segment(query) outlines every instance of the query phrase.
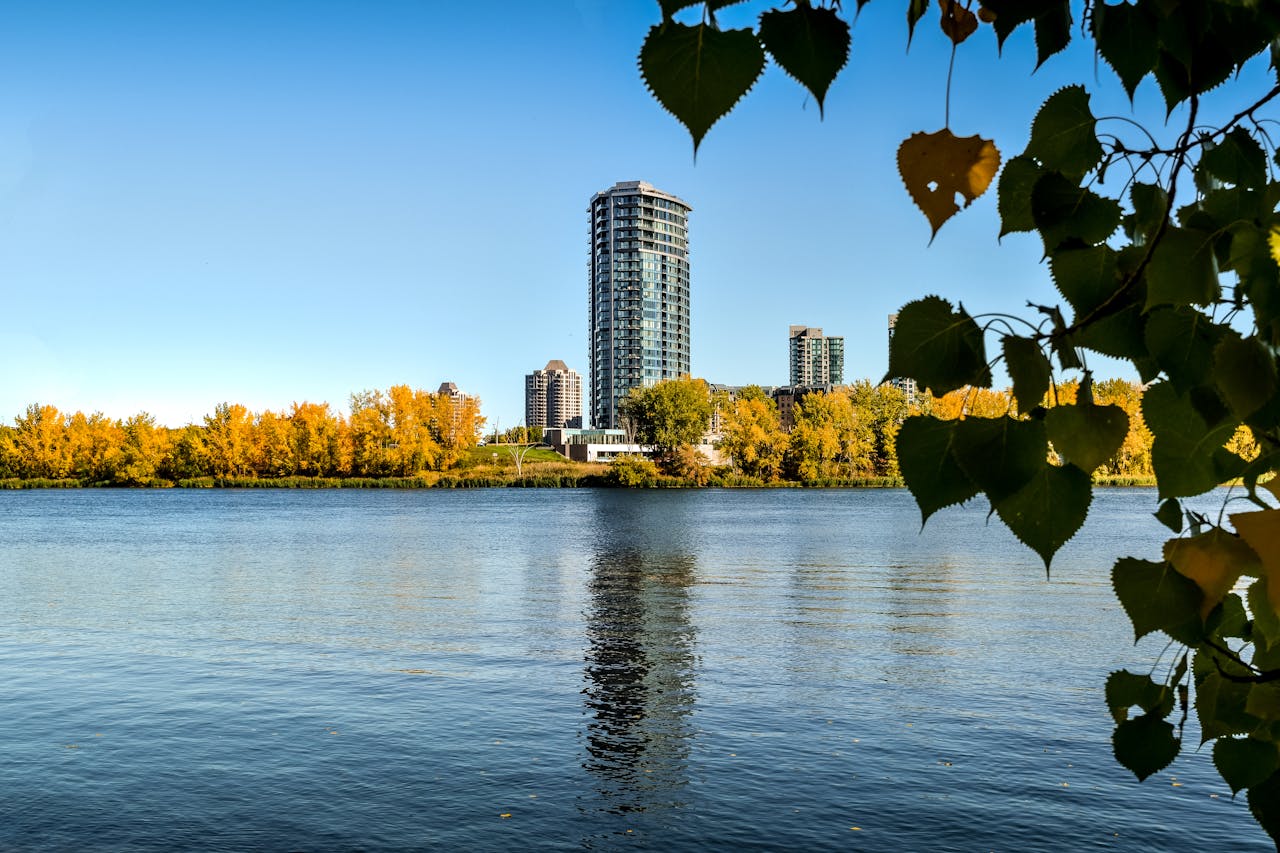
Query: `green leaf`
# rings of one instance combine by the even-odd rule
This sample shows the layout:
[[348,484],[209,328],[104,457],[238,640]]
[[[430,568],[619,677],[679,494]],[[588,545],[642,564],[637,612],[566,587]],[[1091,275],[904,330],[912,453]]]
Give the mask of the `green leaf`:
[[1183,531],[1183,511],[1179,502],[1175,499],[1170,498],[1162,502],[1154,516],[1164,525],[1176,534]]
[[1251,685],[1245,707],[1247,713],[1262,720],[1271,721],[1280,719],[1280,684],[1272,682]]
[[1020,155],[1007,162],[1001,174],[998,189],[998,209],[1001,219],[1000,238],[1010,233],[1022,231],[1032,231],[1036,228],[1031,206],[1031,195],[1036,182],[1046,173],[1033,159],[1024,155]]
[[1220,291],[1211,235],[1185,228],[1169,227],[1154,251],[1146,272],[1148,285],[1146,305],[1148,309],[1161,304],[1183,305],[1192,304],[1210,304],[1219,297]]
[[966,385],[990,387],[991,379],[981,330],[962,307],[953,312],[950,302],[936,296],[930,296],[909,303],[900,310],[889,350],[889,376],[915,379],[921,387],[930,389],[939,396]]
[[1145,343],[1148,351],[1179,393],[1183,393],[1207,380],[1212,367],[1214,349],[1225,332],[1225,328],[1214,323],[1200,311],[1188,307],[1170,308],[1157,308],[1148,315],[1145,331]]
[[664,20],[670,20],[673,15],[682,9],[697,5],[701,5],[705,2],[713,13],[721,8],[743,2],[745,0],[658,0],[663,13]]
[[1233,593],[1225,596],[1219,605],[1210,615],[1206,622],[1206,632],[1215,633],[1222,637],[1233,637],[1243,639],[1247,639],[1249,632],[1249,619],[1239,595]]
[[929,0],[908,0],[907,18],[909,31],[908,40],[908,47],[909,47],[914,34],[915,25],[928,9],[929,4]]
[[1253,615],[1254,641],[1261,648],[1280,647],[1280,617],[1270,602],[1267,585],[1267,579],[1263,578],[1255,581],[1248,589],[1247,596],[1250,611]]
[[1083,315],[1096,308],[1115,292],[1120,283],[1118,275],[1118,253],[1105,244],[1086,248],[1060,249],[1052,253],[1049,260],[1051,275],[1058,290],[1071,305],[1078,315]]
[[1221,481],[1222,461],[1216,453],[1234,433],[1237,422],[1231,419],[1207,422],[1189,395],[1180,395],[1169,382],[1160,382],[1148,388],[1144,394],[1141,406],[1144,422],[1153,435],[1152,464],[1158,483],[1159,499],[1197,495],[1216,487]]
[[990,499],[994,505],[1022,489],[1046,463],[1047,439],[1043,423],[1036,420],[1018,420],[1007,417],[986,418],[969,417],[957,423],[953,453],[962,470]]
[[1155,23],[1146,5],[1110,5],[1100,2],[1094,5],[1092,18],[1095,41],[1099,52],[1120,78],[1123,86],[1131,101],[1137,86],[1145,75],[1152,71],[1158,57],[1158,46]]
[[1070,43],[1072,19],[1068,2],[1050,4],[1046,10],[1035,19],[1035,41],[1037,48],[1037,70],[1051,56],[1063,50]]
[[1041,232],[1047,253],[1052,253],[1064,242],[1074,239],[1090,244],[1102,243],[1115,231],[1121,221],[1121,207],[1115,200],[1101,197],[1086,189],[1081,188],[1058,172],[1048,172],[1038,180],[1032,192],[1031,203],[1032,215],[1036,228]]
[[1130,192],[1130,197],[1134,209],[1136,233],[1142,236],[1144,242],[1152,237],[1158,229],[1161,222],[1169,211],[1169,198],[1164,189],[1158,185],[1140,183],[1134,182]]
[[1049,17],[1060,16],[1065,13],[1069,22],[1069,0],[981,0],[981,5],[995,16],[993,27],[997,35],[998,45],[1001,49],[1008,35],[1019,25],[1034,21],[1038,24],[1039,20],[1042,16]]
[[713,124],[732,109],[739,99],[749,91],[765,68],[765,53],[750,29],[721,31],[703,23],[691,26],[669,22],[651,28],[641,49],[639,63],[642,76],[654,97],[688,129],[693,139],[695,154],[702,139]]
[[1213,751],[1214,763],[1222,777],[1234,794],[1242,790],[1260,785],[1280,768],[1280,755],[1274,743],[1252,738],[1235,738],[1223,737],[1216,741]]
[[1280,772],[1276,772],[1261,784],[1249,788],[1247,795],[1250,812],[1275,843],[1280,847]]
[[1098,165],[1103,155],[1103,150],[1096,136],[1096,120],[1089,107],[1090,97],[1082,86],[1067,86],[1053,94],[1043,105],[1033,120],[1030,139],[1025,154],[1034,158],[1048,171],[1057,171],[1076,182]]
[[1047,570],[1054,555],[1083,526],[1092,497],[1090,475],[1071,465],[1056,467],[1043,462],[1041,467],[1021,489],[1009,497],[994,503],[995,511],[1017,538],[1041,556]]
[[1105,690],[1106,703],[1116,723],[1123,723],[1129,716],[1129,709],[1136,706],[1141,708],[1144,713],[1158,712],[1159,717],[1165,717],[1172,711],[1174,704],[1174,692],[1167,686],[1156,682],[1148,676],[1122,670],[1112,672],[1106,681]]
[[[1246,707],[1249,697],[1251,685],[1226,679],[1215,670],[1196,683],[1196,709],[1201,728],[1201,743],[1224,736],[1252,733],[1260,727],[1263,721],[1247,712]],[[1239,667],[1224,663],[1223,667],[1239,670]],[[1197,660],[1202,655],[1197,652]]]
[[848,60],[851,41],[849,24],[839,17],[833,9],[798,3],[792,10],[768,10],[760,16],[759,40],[781,68],[812,93],[818,105],[821,117],[823,113],[824,99],[829,87]]
[[1268,403],[1277,390],[1277,373],[1276,360],[1256,338],[1243,339],[1237,334],[1233,333],[1222,338],[1213,352],[1213,378],[1222,396],[1237,417],[1242,419],[1254,413]]
[[1010,335],[1002,338],[1002,347],[1007,369],[1013,382],[1013,392],[1019,411],[1024,413],[1041,404],[1050,384],[1051,364],[1035,340]]
[[1113,746],[1116,759],[1141,781],[1169,765],[1179,753],[1180,741],[1174,737],[1174,728],[1172,724],[1152,715],[1144,715],[1121,723],[1117,726],[1113,735]]
[[1127,415],[1121,407],[1113,405],[1096,405],[1078,404],[1056,406],[1048,410],[1045,421],[1048,438],[1066,461],[1086,472],[1090,473],[1113,457],[1122,445],[1128,433],[1129,424]]
[[1202,597],[1199,587],[1192,581],[1180,574],[1167,562],[1154,562],[1124,557],[1115,564],[1112,574],[1113,587],[1135,630],[1135,642],[1148,634],[1158,630],[1163,631],[1173,639],[1186,645],[1195,646],[1203,640],[1203,626],[1199,614]]
[[922,526],[935,511],[951,505],[962,503],[978,494],[978,487],[966,476],[953,457],[952,452],[957,421],[945,421],[922,415],[906,418],[897,434],[896,443],[900,472],[922,512]]

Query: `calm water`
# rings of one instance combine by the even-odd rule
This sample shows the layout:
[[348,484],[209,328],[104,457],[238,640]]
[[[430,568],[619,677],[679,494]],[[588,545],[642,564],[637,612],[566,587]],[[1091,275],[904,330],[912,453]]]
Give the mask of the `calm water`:
[[[1108,585],[1115,556],[1155,554],[1158,530],[1135,510],[1155,507],[1153,491],[1100,491],[1085,533],[1064,550],[1049,582],[1037,560],[976,507],[942,512],[921,536],[912,499],[902,491],[479,491],[96,491],[0,493],[0,850],[736,849],[875,850],[1273,850],[1213,771],[1207,748],[1140,785],[1113,762],[1100,686],[1112,668],[1147,669],[1162,644],[1131,645],[1131,630]],[[1186,743],[1200,740],[1190,720]]]

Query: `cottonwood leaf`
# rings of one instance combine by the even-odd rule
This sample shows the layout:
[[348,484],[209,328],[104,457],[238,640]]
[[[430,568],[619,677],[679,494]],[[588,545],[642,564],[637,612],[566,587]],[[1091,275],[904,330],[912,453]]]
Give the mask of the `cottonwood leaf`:
[[1148,239],[1156,233],[1162,220],[1169,212],[1170,204],[1167,192],[1159,185],[1134,182],[1130,192],[1130,197],[1134,210],[1134,222],[1136,234]]
[[1047,4],[1047,8],[1035,18],[1034,26],[1037,51],[1036,70],[1051,56],[1064,49],[1070,42],[1072,20],[1069,3],[1060,2]]
[[1020,155],[1008,161],[1001,174],[998,189],[998,210],[1001,220],[1000,238],[1012,232],[1035,230],[1035,225],[1031,205],[1031,195],[1035,185],[1045,172],[1035,160],[1025,155]]
[[1051,254],[1064,242],[1074,239],[1089,244],[1101,243],[1115,231],[1121,220],[1121,207],[1114,199],[1100,197],[1088,189],[1082,188],[1059,172],[1046,172],[1036,183],[1031,196],[1031,208],[1033,220],[1044,241],[1046,252]]
[[1195,582],[1202,592],[1200,615],[1203,620],[1223,599],[1243,574],[1254,575],[1260,568],[1257,554],[1240,538],[1217,527],[1205,533],[1186,539],[1171,539],[1164,545],[1164,557],[1179,573]]
[[[1259,650],[1280,646],[1280,609],[1274,604],[1269,581],[1265,577],[1257,580],[1248,588],[1247,595],[1249,609],[1253,617],[1253,638]],[[1280,590],[1273,597],[1280,601]]]
[[1082,86],[1074,85],[1063,88],[1047,99],[1033,120],[1030,139],[1025,154],[1035,158],[1047,171],[1057,171],[1077,182],[1101,161],[1104,152],[1096,136],[1096,120],[1089,107],[1090,97]]
[[1162,502],[1154,516],[1165,526],[1175,533],[1181,533],[1183,529],[1183,511],[1181,505],[1176,499],[1171,498]]
[[889,377],[909,377],[939,396],[966,385],[990,387],[991,381],[981,330],[963,308],[953,311],[949,302],[937,296],[930,296],[906,304],[899,313],[889,350]]
[[1280,839],[1280,771],[1276,771],[1265,781],[1248,789],[1247,800],[1251,814],[1273,840]]
[[1277,390],[1277,375],[1276,360],[1256,338],[1242,338],[1235,334],[1224,336],[1213,351],[1213,373],[1214,381],[1223,397],[1234,413],[1241,419],[1248,417],[1268,403]]
[[1113,748],[1116,759],[1141,781],[1169,765],[1179,753],[1180,742],[1174,735],[1173,724],[1153,715],[1144,715],[1119,724],[1113,734]]
[[1158,58],[1158,42],[1155,22],[1146,5],[1110,5],[1100,2],[1093,7],[1092,21],[1096,45],[1100,54],[1121,79],[1122,84],[1132,103],[1135,89],[1144,76],[1152,71]]
[[1086,472],[1090,473],[1114,456],[1125,440],[1129,427],[1128,416],[1121,407],[1113,405],[1095,405],[1078,404],[1054,406],[1046,412],[1045,423],[1049,440],[1066,461]]
[[977,16],[954,0],[940,0],[941,12],[940,24],[943,31],[955,45],[961,44],[976,31],[978,24]]
[[654,97],[688,129],[693,139],[695,155],[702,139],[713,124],[730,111],[740,98],[747,93],[764,70],[766,54],[750,29],[720,31],[706,24],[685,25],[669,21],[651,28],[641,49],[639,60],[641,75]]
[[1185,393],[1205,380],[1212,369],[1214,350],[1226,330],[1200,311],[1185,306],[1176,308],[1161,307],[1149,313],[1143,337],[1148,351],[1179,393]]
[[921,510],[923,526],[934,512],[950,505],[962,503],[977,495],[979,490],[958,465],[952,453],[957,421],[943,421],[923,414],[906,418],[899,430],[896,439],[896,447],[900,470],[904,480]]
[[901,178],[913,200],[930,221],[933,236],[947,220],[961,209],[956,196],[962,197],[964,208],[986,191],[999,168],[1000,155],[993,142],[977,136],[961,138],[944,129],[931,134],[916,132],[899,146],[897,158]]
[[1238,422],[1232,419],[1218,420],[1210,426],[1187,395],[1180,395],[1169,382],[1162,382],[1149,387],[1143,396],[1141,407],[1144,422],[1153,435],[1152,465],[1157,477],[1159,498],[1194,496],[1209,490],[1231,476],[1218,452],[1233,434]]
[[1258,189],[1266,185],[1267,174],[1265,153],[1254,138],[1243,128],[1235,127],[1218,144],[1204,150],[1197,167],[1221,182],[1235,186]]
[[1119,285],[1118,270],[1118,253],[1105,244],[1086,248],[1060,249],[1051,255],[1049,261],[1051,275],[1058,290],[1078,314],[1085,314],[1099,306],[1114,293]]
[[[676,12],[689,7],[702,4],[703,0],[659,0],[664,20],[669,20]],[[712,13],[724,7],[744,2],[746,0],[705,0]]]
[[825,96],[831,84],[848,61],[851,41],[850,27],[833,9],[797,3],[794,9],[765,11],[761,16],[759,26],[759,40],[781,68],[813,94],[822,117]]
[[1234,794],[1242,790],[1260,785],[1280,767],[1280,753],[1274,743],[1250,737],[1242,738],[1223,737],[1214,742],[1213,757],[1215,766]]
[[908,4],[907,15],[908,27],[909,31],[908,38],[908,47],[910,46],[914,31],[915,25],[927,10],[929,4],[929,0],[909,0]]
[[1019,411],[1025,413],[1040,405],[1049,388],[1051,376],[1051,364],[1037,343],[1032,339],[1009,335],[1002,338],[1002,347],[1007,370],[1013,383],[1013,392]]
[[1042,557],[1047,570],[1054,555],[1083,526],[1092,497],[1092,485],[1088,474],[1072,465],[1052,466],[1042,461],[1041,467],[1018,492],[994,504],[996,512],[1017,538]]
[[1221,293],[1211,235],[1196,230],[1169,226],[1155,248],[1146,271],[1147,289],[1147,309],[1163,304],[1181,305],[1198,304],[1207,305],[1216,300]]
[[1270,509],[1254,512],[1231,514],[1230,519],[1241,539],[1247,544],[1258,561],[1259,574],[1266,582],[1268,597],[1273,612],[1280,612],[1280,509]]
[[1035,420],[1019,420],[1008,417],[985,418],[969,417],[957,423],[953,453],[962,470],[990,499],[995,505],[1022,489],[1046,465],[1047,439],[1043,423]]
[[1110,673],[1105,685],[1105,696],[1107,705],[1116,723],[1124,722],[1129,716],[1129,709],[1136,706],[1141,708],[1144,713],[1159,711],[1158,717],[1166,717],[1172,710],[1174,702],[1173,691],[1167,686],[1156,682],[1148,676],[1121,670]]
[[1197,646],[1203,638],[1203,625],[1199,613],[1203,596],[1196,584],[1176,571],[1166,562],[1154,562],[1125,557],[1116,563],[1112,572],[1113,589],[1134,626],[1135,642],[1158,629],[1184,645]]
[[[1219,737],[1255,732],[1262,724],[1261,719],[1246,710],[1252,686],[1225,678],[1215,669],[1220,666],[1236,675],[1246,674],[1241,666],[1219,659],[1212,664],[1216,668],[1197,681],[1196,710],[1201,729],[1202,744]],[[1201,657],[1201,653],[1197,653],[1197,662]]]
[[1008,35],[1018,26],[1027,22],[1035,21],[1038,29],[1040,17],[1060,14],[1064,7],[1069,21],[1069,0],[981,0],[981,5],[992,17],[993,27],[997,35],[998,45],[1001,49]]

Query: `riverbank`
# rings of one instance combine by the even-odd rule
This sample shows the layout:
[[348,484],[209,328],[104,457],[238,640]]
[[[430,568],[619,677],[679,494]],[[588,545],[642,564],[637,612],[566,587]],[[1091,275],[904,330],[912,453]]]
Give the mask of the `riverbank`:
[[[602,465],[599,471],[540,473],[433,473],[421,476],[373,478],[363,477],[337,478],[296,476],[276,478],[236,477],[200,477],[175,481],[156,480],[143,484],[124,485],[106,482],[89,482],[71,478],[57,479],[0,479],[0,490],[105,488],[215,489],[235,488],[302,489],[403,489],[546,488],[637,488],[660,489],[717,488],[757,489],[796,488],[902,488],[905,484],[899,477],[824,478],[804,481],[788,480],[767,481],[733,474],[713,474],[704,484],[688,479],[658,475],[640,482],[621,484]],[[1154,477],[1113,476],[1095,478],[1094,485],[1104,487],[1155,487]]]

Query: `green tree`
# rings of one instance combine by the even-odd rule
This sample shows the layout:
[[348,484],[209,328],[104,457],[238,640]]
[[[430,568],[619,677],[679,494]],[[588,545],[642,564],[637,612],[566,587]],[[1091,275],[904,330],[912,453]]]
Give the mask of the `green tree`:
[[[1128,360],[1146,385],[1139,411],[1152,439],[1149,462],[1158,482],[1159,520],[1174,533],[1155,560],[1123,558],[1113,568],[1113,585],[1138,637],[1162,631],[1176,648],[1175,666],[1146,673],[1115,672],[1105,683],[1116,758],[1141,780],[1168,765],[1181,749],[1181,725],[1171,719],[1189,691],[1219,772],[1234,792],[1244,790],[1255,819],[1280,841],[1280,477],[1280,190],[1274,146],[1259,112],[1280,94],[1280,76],[1251,92],[1239,72],[1249,61],[1263,62],[1280,34],[1280,5],[1272,0],[1144,0],[1112,5],[1092,0],[976,0],[980,5],[906,0],[907,38],[932,9],[954,52],[984,23],[992,26],[1000,44],[1019,26],[1033,26],[1039,64],[1049,61],[1080,31],[1111,71],[1052,93],[1032,119],[1027,148],[1004,164],[997,190],[1002,235],[1026,232],[1037,235],[1061,299],[1014,326],[1005,315],[974,315],[938,295],[925,296],[901,308],[890,350],[889,375],[911,378],[940,397],[964,387],[991,388],[993,363],[1002,361],[1012,380],[1013,405],[1006,413],[941,420],[922,414],[905,419],[897,439],[899,466],[925,518],[945,507],[985,495],[996,515],[1046,562],[1082,527],[1091,499],[1091,474],[1122,451],[1133,426],[1124,405],[1099,401],[1086,365],[1093,354]],[[850,55],[850,16],[863,5],[801,0],[763,12],[755,29],[721,30],[715,14],[733,0],[659,0],[660,19],[639,51],[640,72],[655,97],[689,129],[695,149],[710,127],[754,85],[769,57],[810,92],[819,106]],[[902,181],[934,231],[991,185],[1002,160],[991,139],[957,137],[947,128],[913,134],[897,150]],[[1095,115],[1085,84],[1121,87],[1129,96],[1152,75],[1168,106],[1169,124],[1154,129]],[[1180,501],[1237,479],[1251,508],[1209,517],[1188,511]],[[1080,382],[1075,402],[1040,406],[1050,388],[1072,377]],[[1244,598],[1232,591],[1241,577],[1254,578]],[[696,17],[683,23],[674,16],[692,6]]]
[[870,445],[867,451],[868,473],[886,477],[895,477],[899,475],[896,447],[897,433],[901,425],[912,412],[905,393],[900,388],[887,384],[874,384],[865,380],[859,380],[846,389],[855,413],[870,429]]
[[663,381],[652,386],[633,388],[620,405],[620,415],[630,423],[638,443],[652,448],[660,460],[669,461],[677,448],[698,443],[708,429],[712,411],[710,391],[705,381],[688,377]]
[[154,417],[143,411],[129,418],[120,425],[123,438],[118,463],[112,476],[117,484],[135,486],[152,484],[158,479],[170,441],[167,431],[157,426]]

